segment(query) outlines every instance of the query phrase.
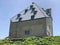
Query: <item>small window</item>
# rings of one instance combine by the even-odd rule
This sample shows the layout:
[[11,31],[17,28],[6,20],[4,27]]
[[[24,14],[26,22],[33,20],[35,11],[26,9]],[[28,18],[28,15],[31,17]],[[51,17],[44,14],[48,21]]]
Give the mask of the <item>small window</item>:
[[28,10],[29,9],[25,9],[24,15],[25,14],[26,14]]
[[28,31],[27,29],[25,32],[25,35],[29,35],[30,33],[29,29]]
[[23,18],[19,18],[19,23],[22,19]]
[[16,19],[19,19],[21,14],[18,14]]
[[33,5],[31,5],[30,8],[31,10],[33,7]]
[[31,18],[31,20],[33,20],[35,16],[36,15],[32,15]]
[[35,7],[34,9],[33,7],[31,13],[35,11]]
[[31,3],[34,4],[34,2]]
[[20,17],[21,14],[18,14],[17,17]]
[[34,15],[38,14],[37,13],[37,11],[34,11]]

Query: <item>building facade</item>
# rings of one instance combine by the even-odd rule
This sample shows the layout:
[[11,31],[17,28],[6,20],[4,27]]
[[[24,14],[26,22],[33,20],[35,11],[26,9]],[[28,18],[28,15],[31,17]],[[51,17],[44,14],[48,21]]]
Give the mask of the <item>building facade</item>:
[[53,29],[52,22],[51,9],[48,9],[44,10],[44,9],[39,7],[39,6],[34,3],[31,4],[33,5],[31,5],[26,9],[15,16],[11,18],[10,25],[9,38],[12,39],[16,39],[25,38],[31,36],[53,36]]

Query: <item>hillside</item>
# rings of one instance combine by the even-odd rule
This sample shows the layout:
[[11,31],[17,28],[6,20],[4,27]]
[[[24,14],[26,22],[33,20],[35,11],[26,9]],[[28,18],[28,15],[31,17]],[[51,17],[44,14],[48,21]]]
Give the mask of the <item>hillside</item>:
[[0,41],[0,45],[60,45],[60,36],[51,36],[49,37],[29,37],[27,38],[23,41],[9,41],[9,39],[1,40]]

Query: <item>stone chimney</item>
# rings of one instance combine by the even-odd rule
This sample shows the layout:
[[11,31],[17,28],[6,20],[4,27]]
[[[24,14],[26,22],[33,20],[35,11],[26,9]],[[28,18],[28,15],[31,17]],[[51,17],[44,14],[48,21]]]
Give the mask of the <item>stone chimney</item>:
[[51,17],[51,8],[47,9],[46,10],[46,14]]

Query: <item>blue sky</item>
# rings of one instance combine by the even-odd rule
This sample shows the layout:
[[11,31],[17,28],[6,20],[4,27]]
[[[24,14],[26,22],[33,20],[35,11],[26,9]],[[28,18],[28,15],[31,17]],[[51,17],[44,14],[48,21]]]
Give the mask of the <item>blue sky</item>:
[[53,32],[54,36],[60,36],[60,29],[59,24],[60,26],[60,19],[59,21],[60,17],[60,14],[59,16],[60,10],[60,0],[0,0],[0,39],[2,39],[8,36],[9,34],[10,20],[10,18],[14,16],[19,13],[19,12],[23,10],[27,7],[33,2],[34,2],[39,6],[45,8],[52,8],[52,12],[53,22]]

